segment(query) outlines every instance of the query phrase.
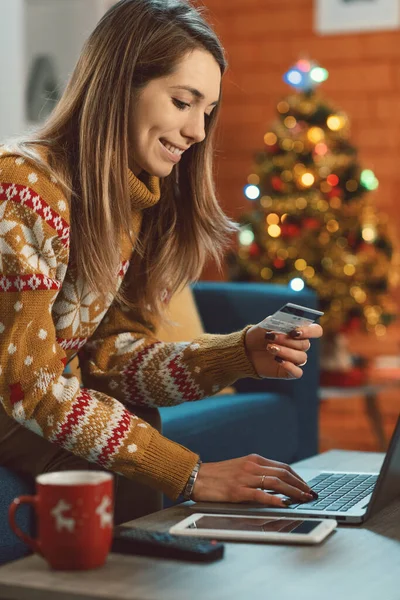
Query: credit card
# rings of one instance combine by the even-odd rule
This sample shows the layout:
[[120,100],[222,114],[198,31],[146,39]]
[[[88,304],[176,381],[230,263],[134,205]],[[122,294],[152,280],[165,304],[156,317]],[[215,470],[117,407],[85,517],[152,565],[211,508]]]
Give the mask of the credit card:
[[324,314],[323,312],[312,309],[291,303],[287,303],[276,312],[263,320],[259,325],[265,329],[281,333],[290,333],[293,329],[309,325],[315,322],[318,318]]

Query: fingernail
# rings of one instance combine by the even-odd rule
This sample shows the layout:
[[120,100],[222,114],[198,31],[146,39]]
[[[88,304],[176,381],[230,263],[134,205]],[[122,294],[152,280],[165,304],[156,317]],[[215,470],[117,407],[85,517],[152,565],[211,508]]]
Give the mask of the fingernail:
[[265,339],[273,341],[274,340],[276,336],[275,333],[271,332],[266,332],[265,335]]
[[279,363],[283,363],[284,361],[281,357],[275,356],[274,359],[276,361]]
[[300,330],[294,330],[289,333],[290,337],[294,338],[298,338],[302,336],[303,332]]
[[277,354],[280,350],[281,349],[277,346],[272,344],[268,344],[267,346],[267,350],[271,353],[273,354]]
[[314,499],[318,499],[319,495],[318,497],[318,492],[317,494],[314,490],[310,490],[310,492]]
[[301,492],[302,496],[307,498],[310,499],[312,498],[312,494],[310,493],[305,492]]
[[282,499],[282,504],[286,507],[290,506],[293,502],[294,501],[289,498],[285,499]]

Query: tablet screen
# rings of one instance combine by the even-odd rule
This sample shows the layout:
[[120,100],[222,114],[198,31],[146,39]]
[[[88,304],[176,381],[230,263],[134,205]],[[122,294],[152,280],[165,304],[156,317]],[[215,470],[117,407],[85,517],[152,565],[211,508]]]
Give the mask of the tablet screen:
[[312,531],[320,524],[320,520],[293,520],[289,519],[269,518],[233,517],[220,515],[216,516],[207,516],[201,517],[187,527],[190,529],[206,529],[232,531],[257,532],[274,532],[306,534]]

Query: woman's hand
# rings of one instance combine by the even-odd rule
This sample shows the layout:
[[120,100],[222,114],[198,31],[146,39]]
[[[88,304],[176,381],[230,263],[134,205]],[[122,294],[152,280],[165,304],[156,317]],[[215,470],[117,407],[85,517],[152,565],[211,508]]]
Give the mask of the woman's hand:
[[195,483],[191,498],[195,501],[226,502],[240,503],[245,502],[253,502],[276,507],[287,507],[289,503],[278,496],[263,490],[285,495],[299,502],[306,502],[315,499],[318,495],[286,464],[266,459],[256,454],[252,454],[245,457],[214,463],[202,463]]
[[258,375],[262,377],[275,378],[300,378],[303,373],[301,368],[307,363],[307,352],[310,347],[310,339],[322,337],[323,330],[319,324],[311,324],[300,329],[296,329],[289,334],[285,334],[272,332],[268,332],[263,328],[258,325],[253,326],[246,331],[245,344],[248,355]]

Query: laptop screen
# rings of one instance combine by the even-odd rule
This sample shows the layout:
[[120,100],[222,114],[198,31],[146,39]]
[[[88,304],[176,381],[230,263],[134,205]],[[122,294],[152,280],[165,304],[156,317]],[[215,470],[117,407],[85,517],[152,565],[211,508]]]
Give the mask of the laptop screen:
[[368,517],[378,512],[396,498],[400,496],[400,416],[399,416],[389,447],[370,501],[367,513]]

